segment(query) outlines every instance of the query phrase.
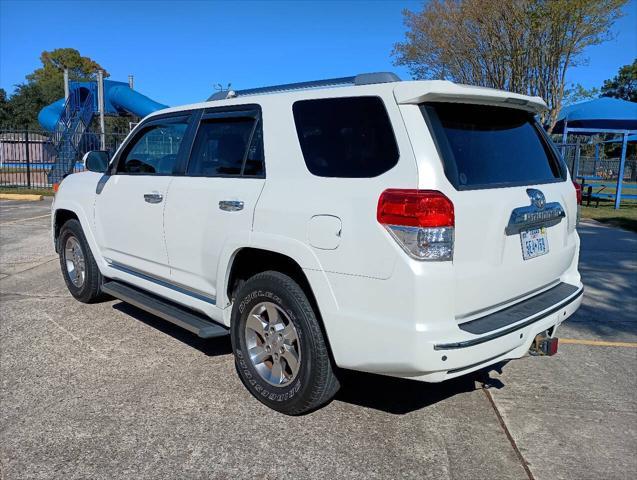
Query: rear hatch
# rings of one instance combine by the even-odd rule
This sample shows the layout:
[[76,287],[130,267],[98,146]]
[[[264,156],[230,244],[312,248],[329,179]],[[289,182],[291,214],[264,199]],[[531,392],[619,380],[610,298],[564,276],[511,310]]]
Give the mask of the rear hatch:
[[443,188],[443,192],[453,201],[455,212],[455,237],[453,259],[455,279],[455,314],[459,322],[469,320],[554,285],[571,265],[576,253],[575,217],[576,213],[575,192],[563,163],[550,141],[530,112],[515,107],[433,101],[420,103],[420,109],[428,127],[443,165],[446,178],[451,185]]

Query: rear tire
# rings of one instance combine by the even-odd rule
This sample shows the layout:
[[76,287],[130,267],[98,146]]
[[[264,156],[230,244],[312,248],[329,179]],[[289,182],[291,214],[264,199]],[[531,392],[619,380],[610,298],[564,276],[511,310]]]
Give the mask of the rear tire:
[[78,219],[70,219],[62,226],[58,239],[58,248],[61,270],[68,289],[72,296],[83,303],[94,303],[107,297],[100,291],[103,279],[89,247]]
[[243,383],[253,396],[272,409],[288,415],[300,415],[311,411],[329,402],[341,386],[334,372],[326,343],[315,313],[307,297],[299,285],[291,278],[279,272],[268,271],[256,275],[246,281],[237,294],[232,311],[231,338],[237,371]]

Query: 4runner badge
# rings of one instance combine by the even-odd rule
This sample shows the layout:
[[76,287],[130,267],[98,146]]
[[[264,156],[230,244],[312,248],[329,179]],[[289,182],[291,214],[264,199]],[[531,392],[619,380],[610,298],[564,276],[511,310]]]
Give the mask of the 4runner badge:
[[545,197],[543,193],[539,190],[535,189],[527,189],[526,191],[531,201],[531,204],[540,210],[544,209],[545,205]]
[[531,202],[531,205],[515,208],[512,212],[505,230],[506,235],[514,235],[518,234],[523,230],[527,230],[535,228],[546,228],[558,224],[566,215],[564,210],[559,202],[551,202],[547,203],[544,195],[540,190],[530,188],[526,190]]

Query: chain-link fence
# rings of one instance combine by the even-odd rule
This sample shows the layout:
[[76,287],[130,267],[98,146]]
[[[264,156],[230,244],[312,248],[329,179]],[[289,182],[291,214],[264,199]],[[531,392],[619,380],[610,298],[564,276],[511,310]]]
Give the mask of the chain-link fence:
[[[54,166],[58,158],[55,135],[50,132],[27,130],[0,129],[0,188],[23,189],[48,189],[53,187],[48,178],[48,173]],[[88,131],[81,134],[71,142],[75,147],[75,160],[72,171],[77,172],[84,170],[81,161],[84,152],[100,149],[102,134]],[[125,138],[127,133],[114,132],[105,134],[106,149],[113,154]]]
[[580,144],[557,144],[556,146],[561,153],[564,160],[571,175],[571,177],[576,178],[577,174],[577,169],[579,161],[580,151]]
[[[603,180],[617,180],[619,174],[621,158],[607,158],[601,159],[593,157],[583,156],[579,157],[578,175],[585,177],[594,177]],[[637,181],[637,159],[633,158],[627,158],[624,166],[623,181]]]
[[[592,156],[587,156],[581,155],[582,150],[580,144],[562,144],[557,146],[563,156],[571,175],[575,179],[580,178],[612,181],[611,180],[617,181],[619,174],[621,158],[603,158]],[[626,158],[624,167],[623,178],[623,182],[633,182],[637,181],[637,158]]]

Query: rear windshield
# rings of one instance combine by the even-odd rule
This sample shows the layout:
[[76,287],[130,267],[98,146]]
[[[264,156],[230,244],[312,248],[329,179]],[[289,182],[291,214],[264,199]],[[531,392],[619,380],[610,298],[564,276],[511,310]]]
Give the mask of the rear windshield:
[[543,133],[531,113],[516,109],[490,106],[453,103],[427,103],[420,107],[432,133],[437,147],[444,163],[445,173],[452,184],[460,190],[539,184],[565,180],[565,169]]

